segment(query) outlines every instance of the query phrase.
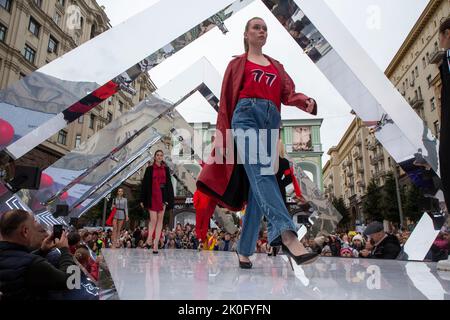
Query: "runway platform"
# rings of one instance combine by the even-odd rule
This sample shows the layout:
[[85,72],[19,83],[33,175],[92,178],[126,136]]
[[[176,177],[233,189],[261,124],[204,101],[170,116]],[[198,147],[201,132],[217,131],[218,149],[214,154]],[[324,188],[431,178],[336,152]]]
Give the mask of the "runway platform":
[[160,250],[159,255],[153,255],[152,251],[141,249],[116,249],[102,251],[120,300],[284,300],[300,299],[377,300],[418,300],[450,300],[450,272],[436,271],[436,263],[412,262],[404,261],[321,257],[314,264],[303,266],[295,266],[293,272],[285,255],[270,257],[264,254],[257,254],[252,257],[253,269],[245,270],[239,268],[236,254],[232,252],[181,250]]

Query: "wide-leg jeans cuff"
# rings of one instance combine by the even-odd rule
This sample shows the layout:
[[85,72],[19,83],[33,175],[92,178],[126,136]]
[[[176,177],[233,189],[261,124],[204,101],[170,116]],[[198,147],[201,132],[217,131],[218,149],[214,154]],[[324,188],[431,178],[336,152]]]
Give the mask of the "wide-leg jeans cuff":
[[289,226],[285,227],[281,227],[279,232],[276,233],[278,234],[273,235],[269,235],[269,240],[270,246],[275,247],[273,246],[278,246],[282,245],[282,239],[281,234],[285,231],[292,231],[295,235],[297,239],[298,237],[297,231],[296,229]]

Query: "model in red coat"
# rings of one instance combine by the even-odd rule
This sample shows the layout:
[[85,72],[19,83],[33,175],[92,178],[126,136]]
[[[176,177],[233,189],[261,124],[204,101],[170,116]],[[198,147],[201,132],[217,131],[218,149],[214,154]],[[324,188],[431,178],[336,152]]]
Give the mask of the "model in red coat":
[[254,253],[261,219],[264,213],[270,225],[269,240],[271,246],[281,245],[290,258],[294,259],[297,264],[312,262],[318,255],[308,253],[298,240],[295,226],[283,202],[274,173],[274,161],[279,158],[276,149],[281,119],[280,113],[281,103],[295,106],[308,113],[317,114],[317,105],[314,100],[301,93],[296,93],[294,83],[278,61],[262,53],[267,37],[267,25],[261,18],[253,18],[247,22],[244,34],[246,53],[233,59],[228,66],[223,80],[214,149],[210,158],[204,166],[196,183],[200,191],[215,199],[218,203],[234,211],[240,211],[247,204],[238,248],[240,268],[252,268],[249,257]]

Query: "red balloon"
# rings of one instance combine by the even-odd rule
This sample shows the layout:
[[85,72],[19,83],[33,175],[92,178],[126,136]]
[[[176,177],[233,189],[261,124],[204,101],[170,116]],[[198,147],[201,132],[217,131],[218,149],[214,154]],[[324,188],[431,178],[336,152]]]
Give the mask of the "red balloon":
[[14,136],[14,129],[12,125],[8,122],[5,120],[0,118],[0,145],[4,145],[9,144],[12,140]]
[[60,195],[60,200],[64,201],[65,200],[68,198],[68,192],[64,192],[64,193]]
[[45,188],[50,187],[53,183],[53,178],[50,176],[44,173],[42,173],[41,177],[40,188]]

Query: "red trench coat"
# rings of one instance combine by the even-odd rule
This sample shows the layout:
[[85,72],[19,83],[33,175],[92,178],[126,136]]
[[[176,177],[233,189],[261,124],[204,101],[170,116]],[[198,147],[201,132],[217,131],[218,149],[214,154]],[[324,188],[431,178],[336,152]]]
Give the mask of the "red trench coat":
[[[228,151],[235,160],[227,164],[225,160],[220,163],[211,163],[211,157],[218,155],[225,154],[223,150],[227,148],[226,138],[227,129],[231,129],[231,122],[234,111],[238,101],[240,92],[244,78],[244,72],[247,59],[247,53],[234,58],[229,64],[225,73],[222,85],[216,129],[222,134],[223,142],[219,139],[216,133],[215,145],[209,160],[203,167],[197,181],[197,188],[202,192],[212,197],[221,205],[233,211],[241,211],[247,201],[249,187],[249,183],[244,168],[242,164],[236,164],[236,148]],[[295,92],[295,84],[286,72],[282,64],[273,58],[265,56],[277,69],[282,80],[281,91],[281,102],[285,105],[295,106],[305,111],[306,109],[306,101],[310,98],[303,94]],[[316,106],[311,114],[317,115],[317,103]],[[228,141],[232,141],[232,137],[228,135]],[[223,155],[221,158],[225,159]]]

